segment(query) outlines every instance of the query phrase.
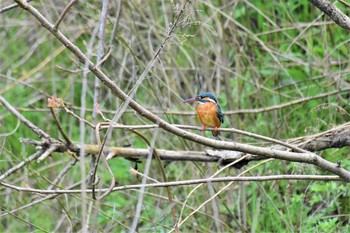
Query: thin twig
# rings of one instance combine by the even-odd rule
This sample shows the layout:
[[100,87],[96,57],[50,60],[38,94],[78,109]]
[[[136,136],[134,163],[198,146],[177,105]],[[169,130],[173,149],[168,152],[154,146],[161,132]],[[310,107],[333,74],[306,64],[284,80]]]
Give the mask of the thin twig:
[[111,35],[109,45],[109,51],[112,51],[112,48],[115,35],[116,34],[119,22],[120,15],[122,7],[122,0],[118,0],[117,12],[113,26],[112,32]]
[[[202,204],[189,214],[188,214],[184,220],[179,223],[179,227],[180,226],[185,222],[194,214],[200,210],[204,205],[213,199],[225,190],[232,185],[235,181],[232,181],[227,184],[227,185],[220,189],[220,191],[216,193],[208,199],[202,203]],[[270,159],[271,160],[266,160],[259,163],[242,172],[235,177],[241,177],[248,172],[261,165],[270,161],[272,160]],[[248,231],[246,229],[242,229],[246,232]],[[169,233],[173,231],[173,230],[169,232]]]
[[[0,9],[0,14],[7,11],[15,8],[19,6],[17,5],[19,4],[15,3],[13,4],[12,4],[8,6],[4,7]],[[27,2],[30,2],[32,0],[27,0]]]
[[73,5],[78,1],[76,0],[72,0],[65,8],[57,20],[53,27],[55,31],[56,30],[57,30],[59,26],[59,25],[62,21],[65,16]]
[[[108,0],[102,0],[102,7],[100,15],[99,33],[98,36],[98,45],[96,63],[96,67],[98,67],[102,65],[101,60],[103,58],[104,52],[104,48],[105,30],[105,26],[107,14],[107,10]],[[93,97],[93,103],[95,107],[99,102],[100,94],[101,87],[100,80],[95,76],[94,86]],[[93,109],[92,118],[93,124],[97,124],[97,115],[96,108]],[[92,140],[94,140],[93,137]]]
[[0,181],[4,180],[7,177],[20,169],[26,165],[30,162],[36,159],[44,153],[44,150],[39,150],[27,158],[26,159],[15,166],[9,169],[4,173],[0,176]]
[[45,150],[37,160],[40,163],[41,162],[49,156],[54,152],[57,150],[58,146],[57,144],[51,144],[48,149]]
[[[320,99],[346,92],[350,92],[350,88],[342,88],[344,89],[340,89],[324,93],[318,95],[301,98],[288,102],[276,105],[261,108],[247,109],[239,109],[235,110],[223,111],[224,116],[225,115],[229,115],[248,114],[257,114],[278,110],[293,106],[293,105],[302,104],[312,100]],[[168,110],[164,111],[156,110],[152,110],[153,113],[158,114],[174,115],[185,116],[193,116],[197,114],[193,111],[174,111]],[[110,110],[104,110],[104,112],[112,114],[116,114],[116,111]],[[126,113],[130,113],[134,114],[135,110],[128,110],[130,111],[125,111]],[[79,109],[79,107],[72,107],[75,109]],[[46,111],[43,109],[41,109],[37,111]],[[93,109],[86,109],[89,111],[93,111]],[[28,109],[28,111],[32,111],[32,109]]]
[[[305,150],[296,146],[280,140],[257,134],[233,128],[218,128],[217,130],[221,132],[227,132],[236,133],[254,138],[259,139],[273,143],[284,146],[284,147],[289,148],[296,152],[300,152],[307,153],[309,152]],[[130,130],[139,129],[146,129],[159,128],[159,126],[157,125],[129,125],[113,124],[112,128],[117,128]],[[204,131],[202,127],[191,126],[187,125],[180,125],[174,124],[174,126],[175,126],[182,129],[191,129],[200,131]],[[204,129],[207,131],[213,131],[214,129],[209,127]],[[102,129],[110,127],[111,126],[102,125],[101,128]]]
[[[136,130],[131,130],[131,132],[132,132],[139,136],[149,147],[152,151],[154,156],[155,157],[158,164],[159,169],[160,169],[163,181],[164,182],[166,183],[167,182],[167,178],[165,173],[163,164],[159,156],[156,148],[152,148],[152,146],[147,137],[143,135],[143,134]],[[175,231],[178,232],[179,232],[178,228],[178,224],[176,216],[176,212],[175,205],[172,205],[173,201],[172,194],[170,188],[171,187],[166,187],[167,194],[168,196],[168,200],[171,207],[172,216],[174,221]]]
[[112,52],[113,51],[109,49],[106,54],[104,54],[100,61],[95,65],[98,67],[102,66],[104,62],[108,59]]
[[144,177],[148,180],[153,181],[155,183],[160,183],[159,181],[155,179],[145,175],[145,174],[142,173],[131,167],[130,170],[131,174],[141,176],[139,177]]
[[[52,199],[56,197],[61,194],[51,194],[45,197],[34,201],[25,205],[19,207],[10,211],[6,212],[2,211],[5,213],[0,214],[0,218],[10,214],[12,214],[16,212],[33,206],[46,200]],[[80,185],[81,184],[81,180],[80,182],[74,184],[66,188],[68,189],[72,189]],[[1,180],[0,183],[1,185]]]
[[48,190],[52,190],[55,186],[56,188],[58,184],[62,179],[70,170],[76,163],[79,160],[74,159],[64,168],[63,168],[59,175],[58,175],[52,183],[48,188]]
[[[305,150],[296,146],[283,141],[265,136],[237,129],[233,128],[218,128],[217,130],[221,132],[228,132],[235,133],[262,140],[280,145],[285,146],[283,147],[289,148],[296,152],[308,153],[309,152]],[[180,125],[179,128],[188,129],[202,130],[202,127],[190,126]],[[211,128],[207,128],[205,129],[211,131],[215,129]]]
[[[107,191],[105,192],[95,200],[100,201],[104,198],[110,194],[115,186],[116,182],[113,172],[111,168],[105,158],[104,160],[103,160],[108,172],[109,172],[109,173],[111,177],[111,182],[109,187]],[[93,186],[95,185],[94,183]]]
[[67,136],[63,130],[63,129],[59,121],[53,108],[49,108],[52,115],[59,131],[65,140],[68,145],[72,145],[72,143],[68,136]]
[[113,172],[110,167],[108,163],[104,157],[103,161],[107,169],[110,174],[111,178],[111,183],[109,189],[99,197],[97,198],[96,199],[95,188],[95,178],[99,161],[104,150],[104,147],[106,143],[108,132],[103,139],[102,144],[101,141],[99,133],[101,123],[99,123],[96,125],[95,132],[95,136],[98,143],[99,151],[96,159],[94,162],[94,167],[91,178],[92,184],[92,191],[93,189],[92,196],[94,200],[96,200],[100,201],[101,200],[105,197],[111,192],[115,185],[115,178]]
[[[316,181],[343,181],[339,176],[329,175],[273,175],[271,176],[252,176],[231,177],[233,176],[214,178],[199,179],[180,181],[164,182],[147,184],[127,185],[116,187],[111,191],[119,191],[133,189],[138,189],[142,187],[149,188],[158,188],[184,186],[188,185],[192,185],[211,182],[213,183],[224,182],[229,182],[233,181],[238,182],[260,182],[280,180],[303,181],[301,180]],[[80,194],[83,192],[88,193],[92,193],[92,189],[82,190],[81,189],[71,190],[67,189],[51,190],[42,189],[26,188],[9,184],[1,181],[0,184],[8,188],[23,192],[27,192],[43,194]],[[109,189],[105,188],[103,189],[96,189],[96,192],[105,192]]]
[[340,2],[345,5],[345,6],[350,7],[350,4],[344,0],[337,0]]
[[28,127],[41,138],[43,138],[47,139],[51,138],[49,134],[48,134],[38,127],[31,122],[27,119],[21,114],[9,103],[5,100],[1,94],[0,97],[0,103],[6,108],[14,115],[23,123]]
[[[93,166],[90,177],[91,177],[90,180],[92,188],[92,197],[95,201],[97,198],[95,192],[95,183],[97,170],[100,158],[104,148],[103,149],[102,145],[99,132],[100,131],[100,127],[102,123],[97,123],[95,129],[95,139],[97,140],[98,146],[98,150],[97,157],[92,159],[95,160],[92,162]],[[102,141],[105,142],[105,140]]]
[[143,205],[145,186],[147,181],[146,177],[147,177],[150,171],[151,163],[154,149],[156,140],[158,135],[158,131],[156,131],[153,135],[153,137],[149,147],[149,151],[146,162],[144,168],[144,174],[147,175],[143,177],[141,182],[141,186],[139,190],[139,194],[137,200],[136,207],[133,215],[134,215],[133,219],[131,223],[131,228],[130,232],[136,232],[139,225],[139,221],[144,204]]
[[[190,197],[196,190],[204,185],[204,183],[197,185],[196,187],[192,189],[186,197],[185,202],[183,204],[179,217],[179,221],[181,221],[184,210],[187,205],[187,201],[188,201]],[[220,169],[208,178],[214,178],[223,171],[237,163],[246,158],[248,156],[243,156],[243,157],[239,159],[228,164]]]
[[66,107],[64,107],[64,109],[68,114],[72,115],[72,116],[80,121],[85,123],[93,129],[95,129],[95,125],[91,123],[83,118],[77,115],[72,111],[70,110]]

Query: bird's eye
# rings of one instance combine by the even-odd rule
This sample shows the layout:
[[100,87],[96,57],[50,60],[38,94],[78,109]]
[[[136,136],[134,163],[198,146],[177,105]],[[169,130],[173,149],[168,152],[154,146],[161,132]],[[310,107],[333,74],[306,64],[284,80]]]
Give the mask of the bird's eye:
[[202,97],[198,96],[197,95],[196,100],[200,100],[201,98]]

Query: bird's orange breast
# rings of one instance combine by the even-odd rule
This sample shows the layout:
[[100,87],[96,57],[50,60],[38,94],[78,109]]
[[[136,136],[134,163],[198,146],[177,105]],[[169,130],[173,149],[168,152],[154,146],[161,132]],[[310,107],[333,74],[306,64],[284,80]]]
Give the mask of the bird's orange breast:
[[198,105],[196,109],[197,115],[202,124],[203,125],[207,127],[220,127],[221,123],[219,117],[218,119],[217,112],[218,112],[216,104],[212,102],[206,102],[208,103],[203,103]]

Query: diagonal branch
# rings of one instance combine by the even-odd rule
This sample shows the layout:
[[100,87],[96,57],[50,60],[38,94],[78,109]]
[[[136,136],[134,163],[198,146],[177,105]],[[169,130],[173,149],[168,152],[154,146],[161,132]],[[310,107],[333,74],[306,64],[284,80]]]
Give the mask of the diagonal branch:
[[318,8],[331,18],[334,22],[343,28],[347,30],[350,30],[350,18],[341,11],[331,2],[327,0],[309,0],[314,6]]
[[49,139],[50,137],[50,135],[49,135],[41,129],[35,125],[27,119],[21,114],[9,103],[0,95],[0,103],[6,108],[14,115],[23,123],[28,127],[41,138]]
[[44,151],[43,150],[39,150],[32,155],[27,158],[26,159],[15,166],[11,168],[4,173],[0,176],[0,182],[10,175],[14,173],[32,161],[36,159],[44,153]]
[[27,11],[31,14],[64,45],[84,64],[87,64],[91,72],[100,79],[113,94],[121,99],[121,100],[129,102],[129,106],[141,115],[159,126],[165,130],[173,134],[188,140],[204,145],[219,149],[233,150],[253,154],[264,156],[271,158],[281,159],[291,161],[301,162],[315,165],[331,173],[338,175],[346,181],[350,182],[350,172],[324,159],[313,153],[297,153],[253,146],[235,142],[228,142],[211,139],[181,129],[172,125],[151,112],[134,100],[132,99],[124,92],[100,69],[90,60],[86,57],[84,53],[63,34],[58,30],[54,30],[54,26],[35,8],[23,0],[15,0],[19,6]]
[[57,29],[58,29],[60,23],[61,23],[65,16],[73,5],[75,4],[77,0],[72,0],[66,7],[61,14],[54,25],[54,28]]

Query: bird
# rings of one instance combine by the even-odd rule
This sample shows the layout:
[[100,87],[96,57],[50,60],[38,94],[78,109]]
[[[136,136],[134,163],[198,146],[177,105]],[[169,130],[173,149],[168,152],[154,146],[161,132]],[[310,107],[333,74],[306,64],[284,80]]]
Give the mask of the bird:
[[212,132],[212,135],[216,137],[219,136],[218,128],[220,127],[223,122],[224,124],[224,119],[222,111],[215,96],[210,92],[204,92],[206,93],[201,93],[199,94],[195,97],[186,99],[181,102],[186,103],[190,103],[199,102],[199,104],[196,108],[197,117],[198,117],[203,127],[202,130],[204,131],[206,127],[209,127],[214,128]]

